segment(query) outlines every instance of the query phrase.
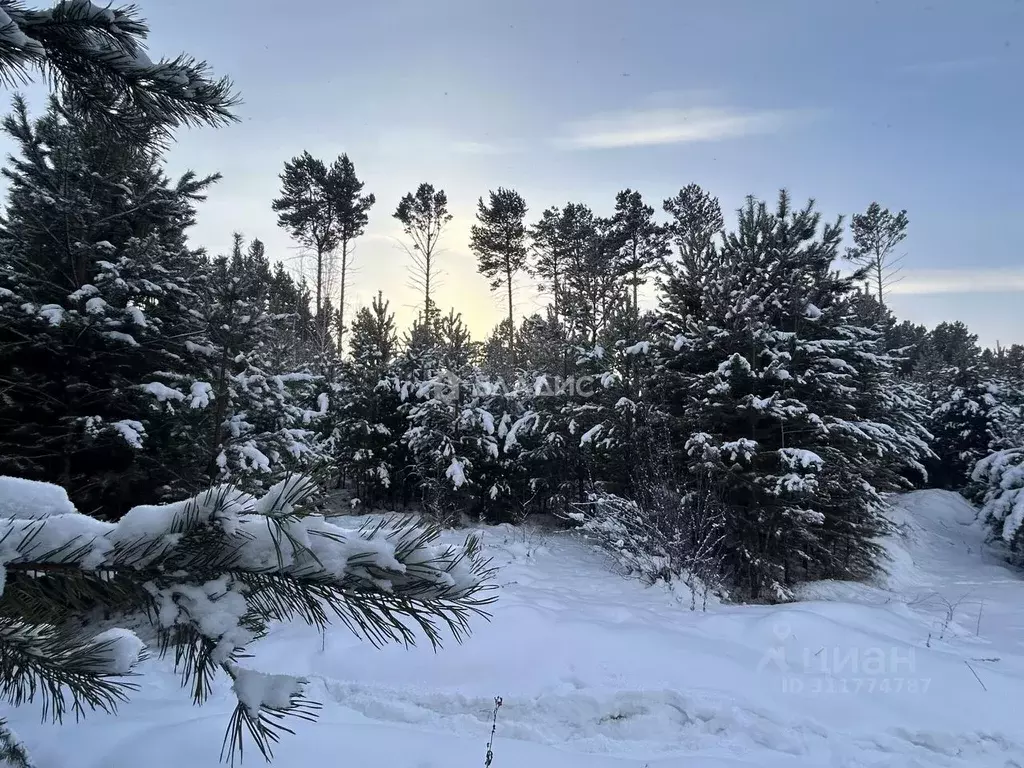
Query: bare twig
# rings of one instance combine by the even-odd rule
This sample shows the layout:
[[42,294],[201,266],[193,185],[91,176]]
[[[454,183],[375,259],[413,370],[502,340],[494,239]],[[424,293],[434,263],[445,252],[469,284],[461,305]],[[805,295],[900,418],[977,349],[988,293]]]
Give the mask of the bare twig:
[[964,663],[972,673],[983,689],[983,690],[987,692],[987,688],[981,680],[974,669],[965,659]]
[[492,715],[492,728],[489,740],[487,744],[487,748],[484,767],[488,768],[492,765],[493,757],[493,742],[496,731],[496,722],[498,711],[504,701],[500,696],[494,698],[494,707]]

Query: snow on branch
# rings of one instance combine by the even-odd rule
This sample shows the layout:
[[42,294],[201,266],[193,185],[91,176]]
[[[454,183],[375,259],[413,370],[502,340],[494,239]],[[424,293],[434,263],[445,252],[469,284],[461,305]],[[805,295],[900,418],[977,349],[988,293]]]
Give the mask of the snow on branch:
[[69,606],[101,605],[117,616],[151,615],[163,655],[172,649],[198,704],[209,695],[209,677],[221,670],[230,677],[239,700],[224,744],[228,758],[240,757],[244,733],[250,734],[262,754],[269,757],[285,714],[311,720],[319,706],[303,698],[304,679],[243,670],[237,663],[247,645],[262,635],[271,621],[300,619],[323,630],[333,617],[375,644],[417,641],[413,626],[435,646],[440,645],[444,631],[461,641],[473,616],[486,616],[492,571],[471,536],[459,547],[438,544],[439,530],[414,520],[381,520],[368,528],[348,529],[310,512],[303,506],[317,488],[307,476],[289,476],[257,498],[230,486],[215,487],[178,503],[134,507],[117,523],[102,522],[76,512],[61,489],[48,484],[0,476],[0,565],[4,574],[0,626],[0,659],[15,660],[0,665],[0,696],[17,705],[41,696],[58,720],[63,713],[63,690],[71,691],[76,711],[86,707],[113,710],[130,687],[117,677],[130,673],[143,651],[141,640],[127,630],[115,629],[94,637],[63,629]]

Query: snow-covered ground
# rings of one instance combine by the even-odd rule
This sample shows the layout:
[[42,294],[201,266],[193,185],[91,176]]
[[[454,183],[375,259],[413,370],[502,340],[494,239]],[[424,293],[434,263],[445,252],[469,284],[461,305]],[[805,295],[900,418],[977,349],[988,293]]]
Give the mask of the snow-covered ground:
[[[390,768],[453,768],[483,765],[495,695],[503,698],[494,745],[493,768],[654,768],[940,766],[1024,768],[1024,717],[1016,708],[1024,691],[1024,580],[985,548],[972,508],[956,495],[928,490],[904,496],[893,513],[904,534],[887,545],[894,558],[890,576],[882,586],[822,582],[804,591],[805,601],[779,606],[710,606],[707,613],[690,612],[688,599],[614,575],[603,555],[569,535],[529,536],[509,528],[484,528],[483,539],[500,570],[500,594],[491,623],[477,622],[474,635],[462,646],[375,649],[335,627],[324,642],[310,629],[282,625],[257,646],[254,667],[311,676],[313,696],[325,704],[318,724],[298,723],[274,750],[278,767],[383,766]],[[113,717],[96,714],[59,728],[38,723],[38,712],[27,706],[9,718],[43,768],[202,768],[215,766],[233,698],[226,686],[208,705],[195,709],[165,662],[148,662],[133,701]],[[263,764],[254,749],[245,764]]]

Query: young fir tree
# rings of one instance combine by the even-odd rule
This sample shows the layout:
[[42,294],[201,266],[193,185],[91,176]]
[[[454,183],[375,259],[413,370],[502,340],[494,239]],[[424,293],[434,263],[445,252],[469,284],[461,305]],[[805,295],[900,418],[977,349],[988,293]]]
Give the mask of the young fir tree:
[[162,134],[182,124],[217,124],[237,120],[232,111],[239,101],[228,79],[213,80],[206,64],[183,54],[171,60],[150,61],[145,49],[149,28],[135,6],[106,7],[89,2],[60,0],[43,9],[27,8],[20,2],[5,0],[0,7],[0,74],[6,82],[29,80],[29,70],[37,70],[53,81],[62,102],[102,124],[106,132],[134,142],[155,131]]
[[[774,211],[751,198],[741,211],[737,231],[728,234],[710,261],[711,277],[697,276],[706,292],[699,311],[672,344],[678,373],[688,383],[689,402],[679,415],[685,453],[695,476],[707,476],[722,490],[727,519],[725,546],[731,581],[738,590],[755,599],[786,599],[795,581],[824,577],[857,578],[872,572],[881,556],[875,538],[885,527],[881,493],[894,488],[894,474],[880,471],[879,464],[923,457],[918,432],[908,435],[897,428],[899,412],[869,412],[857,384],[870,378],[880,390],[893,375],[875,333],[852,324],[846,302],[854,279],[840,277],[834,266],[841,238],[840,224],[823,225],[811,205],[795,211],[783,192]],[[692,284],[676,300],[695,295]]]
[[477,224],[472,226],[470,245],[478,260],[478,270],[491,281],[491,289],[496,290],[505,285],[507,296],[507,350],[512,369],[516,366],[514,305],[513,300],[514,279],[527,265],[526,231],[524,224],[527,208],[523,197],[513,190],[501,188],[489,193],[489,203],[485,204],[481,197],[478,202]]
[[402,473],[405,461],[399,441],[405,429],[405,419],[400,411],[401,401],[391,381],[398,349],[398,340],[393,316],[386,301],[379,292],[369,307],[360,307],[354,318],[349,340],[351,356],[344,364],[340,381],[333,383],[334,432],[332,449],[343,477],[352,481],[358,498],[366,505],[394,498],[402,486]]
[[173,379],[171,388],[162,390],[162,401],[187,404],[195,419],[197,460],[195,474],[211,483],[231,481],[247,490],[262,488],[288,471],[310,468],[325,459],[317,429],[329,406],[325,385],[308,370],[273,370],[268,353],[274,351],[278,317],[270,312],[269,267],[262,261],[246,257],[241,234],[235,234],[232,256],[219,258],[210,264],[202,308],[196,311],[203,330],[186,343],[189,365]]
[[[223,674],[237,699],[220,754],[234,762],[251,742],[268,761],[290,717],[313,721],[320,705],[306,697],[307,678],[269,674],[246,665],[248,647],[278,621],[302,621],[322,631],[335,619],[376,645],[392,642],[413,644],[422,634],[436,647],[447,632],[460,641],[491,599],[486,593],[492,573],[471,536],[461,547],[439,546],[437,529],[414,522],[384,523],[359,529],[344,528],[310,512],[310,501],[317,487],[308,477],[290,476],[256,497],[229,486],[217,486],[188,499],[161,506],[134,507],[115,525],[80,516],[60,487],[0,475],[0,538],[6,578],[0,598],[0,696],[11,706],[37,704],[58,723],[71,710],[77,715],[96,709],[112,712],[138,687],[130,678],[147,644],[126,627],[144,629],[151,653],[170,656],[197,705],[209,699],[214,678]],[[10,729],[0,719],[0,752],[17,768],[31,764]],[[111,628],[100,632],[90,620],[93,607],[102,606]]]
[[8,182],[8,199],[0,230],[0,381],[0,471],[61,484],[84,511],[122,512],[188,471],[166,460],[168,430],[154,421],[153,398],[187,355],[185,344],[198,331],[194,308],[203,304],[204,259],[187,248],[184,234],[194,220],[194,206],[217,177],[199,178],[190,173],[174,183],[164,174],[157,151],[150,145],[110,141],[106,126],[52,101],[44,117],[32,123],[22,100],[16,98],[14,112],[4,120],[4,130],[18,143],[18,153],[3,172]]
[[439,275],[437,264],[439,239],[453,216],[449,213],[446,193],[442,190],[436,190],[432,184],[422,182],[414,193],[407,193],[400,201],[393,215],[402,225],[404,233],[412,245],[405,247],[412,262],[411,279],[412,285],[423,293],[422,323],[428,330],[438,315],[433,295],[436,290]]

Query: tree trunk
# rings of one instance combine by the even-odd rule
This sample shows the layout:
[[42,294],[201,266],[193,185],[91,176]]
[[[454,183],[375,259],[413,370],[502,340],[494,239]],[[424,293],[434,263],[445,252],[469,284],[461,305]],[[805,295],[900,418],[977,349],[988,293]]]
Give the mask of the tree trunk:
[[343,341],[344,329],[345,296],[346,290],[348,242],[343,240],[342,245],[340,292],[338,316],[338,352],[339,356],[344,356],[344,345]]
[[506,272],[508,307],[508,316],[509,324],[508,337],[510,361],[513,369],[515,369],[516,363],[516,357],[514,340],[515,332],[514,320],[513,297],[512,278],[511,269]]
[[322,295],[323,283],[323,258],[324,254],[322,248],[318,245],[317,250],[316,279],[316,288],[315,292],[316,314],[315,324],[318,336],[317,343],[320,353],[324,352],[326,345],[326,324],[323,315]]
[[430,327],[431,317],[430,277],[431,269],[431,256],[428,251],[424,257],[424,281],[425,287],[424,322],[428,328]]
[[884,282],[883,259],[882,255],[878,254],[875,261],[876,277],[878,292],[878,299],[881,306],[885,308],[884,293]]

